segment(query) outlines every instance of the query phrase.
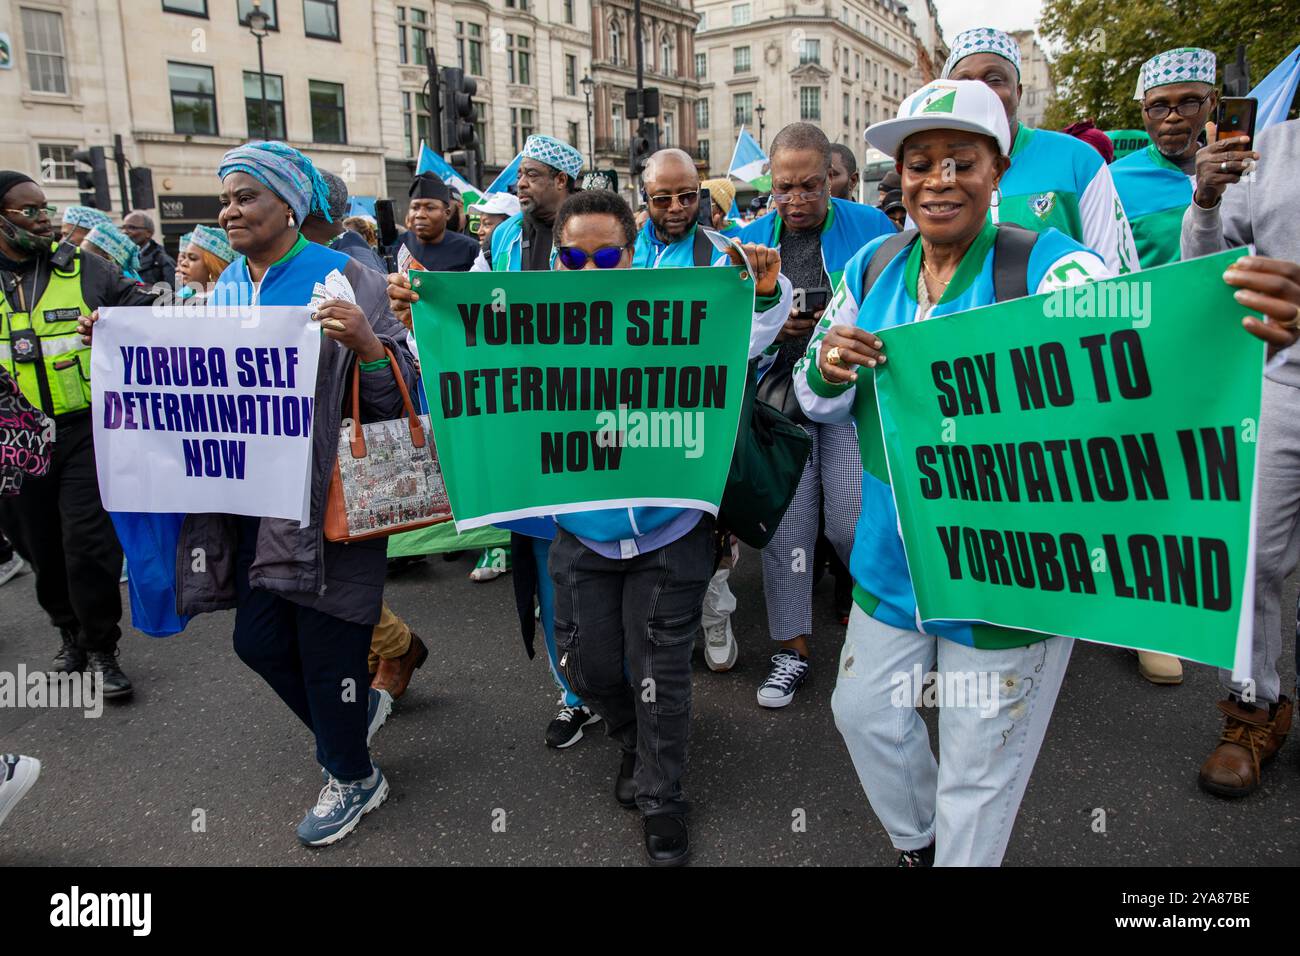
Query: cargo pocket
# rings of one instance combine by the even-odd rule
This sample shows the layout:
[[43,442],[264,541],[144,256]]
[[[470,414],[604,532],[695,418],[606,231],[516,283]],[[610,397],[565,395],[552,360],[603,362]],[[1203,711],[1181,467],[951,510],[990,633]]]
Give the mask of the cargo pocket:
[[556,619],[553,625],[553,631],[556,648],[556,662],[558,669],[574,691],[582,695],[578,688],[583,685],[579,664],[579,653],[576,624]]
[[654,714],[682,714],[689,708],[691,670],[690,666],[694,640],[700,632],[701,614],[696,611],[683,616],[661,622],[650,621],[647,629],[649,638],[647,652],[650,666],[641,686],[633,689]]
[[56,406],[61,406],[64,412],[77,411],[90,405],[90,390],[88,378],[83,374],[79,354],[73,354],[62,358],[51,360],[49,364],[51,392],[57,391]]

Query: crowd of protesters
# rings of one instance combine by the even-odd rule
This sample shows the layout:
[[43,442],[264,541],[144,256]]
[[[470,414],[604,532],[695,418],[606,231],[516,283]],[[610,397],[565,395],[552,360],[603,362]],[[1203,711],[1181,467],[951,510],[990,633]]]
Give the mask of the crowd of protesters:
[[[408,270],[502,272],[745,266],[756,284],[748,353],[760,371],[758,396],[805,431],[812,447],[788,510],[761,554],[762,592],[736,594],[731,586],[741,548],[713,514],[693,509],[621,507],[504,523],[510,545],[484,550],[471,579],[485,583],[509,571],[526,644],[539,622],[560,709],[539,737],[564,750],[599,723],[618,746],[614,800],[639,814],[650,864],[679,865],[691,855],[684,783],[691,718],[691,658],[698,639],[710,671],[730,671],[742,650],[730,620],[740,600],[765,602],[768,635],[746,643],[772,659],[755,700],[769,710],[790,706],[813,666],[812,589],[820,574],[831,573],[842,627],[831,712],[869,802],[905,866],[1000,864],[1072,654],[1072,638],[959,621],[921,626],[878,430],[857,430],[852,409],[874,400],[859,378],[889,360],[878,331],[1248,244],[1254,248],[1224,275],[1245,311],[1242,331],[1266,342],[1270,353],[1260,423],[1252,660],[1247,683],[1224,674],[1223,731],[1198,774],[1205,791],[1226,798],[1250,795],[1289,732],[1293,699],[1283,692],[1281,585],[1300,555],[1300,358],[1289,357],[1300,320],[1300,223],[1288,177],[1300,165],[1300,121],[1279,122],[1251,140],[1205,135],[1218,100],[1214,54],[1190,47],[1157,53],[1139,69],[1136,88],[1151,145],[1114,163],[1112,142],[1088,120],[1055,133],[1020,122],[1020,47],[1007,33],[983,27],[958,35],[941,75],[865,132],[865,141],[897,162],[865,205],[855,153],[807,122],[785,126],[770,143],[771,190],[733,219],[738,190],[729,179],[702,179],[693,158],[671,147],[651,155],[641,177],[641,211],[608,190],[577,188],[584,159],[571,145],[541,134],[526,139],[514,188],[470,203],[433,172],[414,177],[399,245],[381,249],[373,220],[350,216],[346,184],[285,143],[251,142],[227,152],[215,174],[220,220],[182,236],[175,262],[156,240],[153,219],[137,210],[116,224],[101,211],[75,205],[62,211],[60,236],[41,186],[22,172],[0,171],[0,404],[54,425],[39,468],[0,479],[0,585],[31,569],[38,601],[60,636],[52,670],[102,674],[106,697],[127,698],[133,689],[119,659],[123,548],[99,497],[90,422],[89,347],[100,308],[155,302],[307,304],[327,274],[342,273],[354,296],[319,303],[322,344],[313,435],[311,523],[205,514],[183,516],[172,543],[181,556],[200,546],[223,567],[176,581],[180,615],[233,608],[233,648],[313,734],[325,784],[296,831],[305,845],[339,841],[387,797],[390,782],[370,757],[369,742],[430,652],[424,640],[384,601],[385,539],[335,545],[318,537],[326,476],[334,466],[344,378],[357,366],[364,421],[400,415],[399,378],[414,394],[419,371]],[[940,708],[940,759],[916,710],[893,705],[891,675],[919,670],[1000,673],[997,721],[960,707]],[[36,759],[11,754],[0,765],[0,822],[40,773]],[[1159,685],[1183,680],[1178,658],[1138,651],[1138,672]],[[349,680],[370,692],[341,700],[335,688]],[[652,702],[635,690],[648,680],[658,689]]]

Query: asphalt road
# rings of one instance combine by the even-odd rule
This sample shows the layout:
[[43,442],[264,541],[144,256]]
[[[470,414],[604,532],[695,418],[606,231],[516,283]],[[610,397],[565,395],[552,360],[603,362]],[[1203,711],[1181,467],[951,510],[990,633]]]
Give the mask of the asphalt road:
[[[203,616],[178,637],[156,640],[128,630],[122,660],[137,689],[130,704],[108,704],[98,720],[67,709],[0,709],[0,750],[36,755],[44,764],[40,781],[0,829],[0,865],[94,865],[641,864],[638,817],[618,807],[611,796],[618,751],[601,733],[560,752],[542,745],[557,697],[542,656],[527,660],[518,635],[508,579],[473,585],[466,577],[472,557],[449,563],[436,558],[390,580],[388,600],[429,642],[432,655],[375,740],[373,754],[391,781],[391,797],[343,842],[320,851],[299,847],[293,830],[321,786],[312,739],[269,688],[237,660],[231,646],[232,613]],[[1241,865],[1300,864],[1300,742],[1291,739],[1255,796],[1229,803],[1198,791],[1195,771],[1218,738],[1217,681],[1210,668],[1189,664],[1181,688],[1152,687],[1138,676],[1134,659],[1123,650],[1079,643],[1005,860],[1008,865]],[[735,619],[742,655],[730,674],[710,674],[697,655],[691,754],[687,778],[696,865],[892,865],[896,855],[868,807],[828,706],[842,632],[831,616],[831,581],[823,581],[815,597],[814,669],[792,706],[776,712],[759,709],[754,696],[769,657],[757,554],[746,551],[733,582],[741,604]],[[47,666],[58,640],[36,603],[30,574],[0,588],[0,671]],[[1283,686],[1291,682],[1295,635],[1286,634]],[[1105,833],[1094,832],[1095,808],[1105,809]],[[205,831],[191,826],[201,808]],[[1283,606],[1295,607],[1294,585]]]

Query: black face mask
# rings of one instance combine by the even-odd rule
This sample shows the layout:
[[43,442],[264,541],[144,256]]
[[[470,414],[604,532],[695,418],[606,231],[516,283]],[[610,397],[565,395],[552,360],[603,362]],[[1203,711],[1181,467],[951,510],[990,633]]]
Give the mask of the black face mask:
[[11,244],[22,251],[34,254],[42,254],[49,252],[49,241],[27,230],[17,226],[6,218],[0,216],[0,231]]

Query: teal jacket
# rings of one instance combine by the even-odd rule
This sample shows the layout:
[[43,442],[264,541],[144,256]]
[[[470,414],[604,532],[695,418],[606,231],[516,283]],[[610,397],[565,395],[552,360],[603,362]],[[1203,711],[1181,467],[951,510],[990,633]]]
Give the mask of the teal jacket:
[[[822,253],[824,266],[832,288],[836,287],[847,263],[864,245],[879,236],[896,234],[897,230],[887,216],[877,208],[849,201],[832,198],[822,230]],[[741,229],[740,241],[757,243],[770,247],[778,247],[783,223],[778,211],[772,211]]]

